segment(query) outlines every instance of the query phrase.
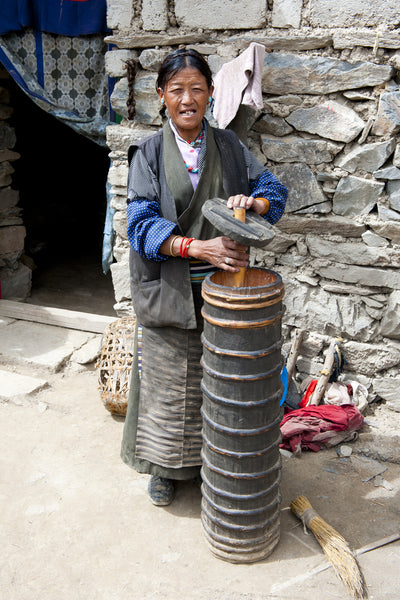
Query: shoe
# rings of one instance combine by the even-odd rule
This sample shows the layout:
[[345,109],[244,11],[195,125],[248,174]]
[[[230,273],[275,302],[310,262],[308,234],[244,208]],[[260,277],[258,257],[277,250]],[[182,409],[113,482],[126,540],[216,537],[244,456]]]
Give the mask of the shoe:
[[152,475],[149,482],[148,487],[148,491],[150,499],[153,504],[157,506],[166,506],[172,503],[175,495],[175,488],[173,480],[154,475]]

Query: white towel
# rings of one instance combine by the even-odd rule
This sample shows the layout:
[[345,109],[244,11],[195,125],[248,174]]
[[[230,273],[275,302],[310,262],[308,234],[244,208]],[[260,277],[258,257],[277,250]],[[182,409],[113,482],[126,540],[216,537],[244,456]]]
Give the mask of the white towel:
[[252,42],[246,50],[235,59],[223,65],[219,72],[215,75],[213,96],[215,102],[213,112],[214,117],[218,121],[219,127],[224,129],[235,117],[241,103],[251,107],[257,110],[263,108],[262,90],[261,85],[265,51],[264,45],[258,43]]

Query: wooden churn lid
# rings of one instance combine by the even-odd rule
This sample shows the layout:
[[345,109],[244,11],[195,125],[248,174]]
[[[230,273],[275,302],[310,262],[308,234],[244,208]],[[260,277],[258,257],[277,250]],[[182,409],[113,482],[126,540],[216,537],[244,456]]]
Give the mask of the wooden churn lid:
[[207,220],[218,229],[221,233],[242,244],[261,248],[265,246],[274,238],[275,234],[272,225],[266,221],[263,217],[251,210],[246,211],[246,222],[242,222],[235,218],[234,211],[227,207],[226,200],[219,198],[214,198],[206,201],[202,207],[202,211]]

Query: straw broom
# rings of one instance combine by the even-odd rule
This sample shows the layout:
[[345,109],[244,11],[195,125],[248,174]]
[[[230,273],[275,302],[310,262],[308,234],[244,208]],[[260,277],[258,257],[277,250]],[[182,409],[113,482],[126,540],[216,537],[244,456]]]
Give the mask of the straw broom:
[[334,569],[337,574],[347,588],[351,596],[357,600],[363,600],[369,597],[365,581],[359,565],[348,545],[346,541],[335,529],[322,519],[312,507],[306,496],[299,496],[292,501],[290,507],[293,513],[312,531]]

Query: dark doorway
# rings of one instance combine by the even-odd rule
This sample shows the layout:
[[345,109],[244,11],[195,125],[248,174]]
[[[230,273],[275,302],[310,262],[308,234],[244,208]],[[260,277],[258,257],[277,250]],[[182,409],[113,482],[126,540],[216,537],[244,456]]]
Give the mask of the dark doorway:
[[112,307],[115,302],[110,272],[104,276],[101,265],[103,232],[106,210],[106,182],[109,165],[108,150],[98,145],[40,109],[14,82],[10,81],[11,101],[14,111],[12,124],[15,128],[17,141],[15,149],[22,157],[14,163],[13,187],[19,191],[24,224],[27,231],[25,246],[26,261],[33,267],[31,303],[101,314],[115,315]]

